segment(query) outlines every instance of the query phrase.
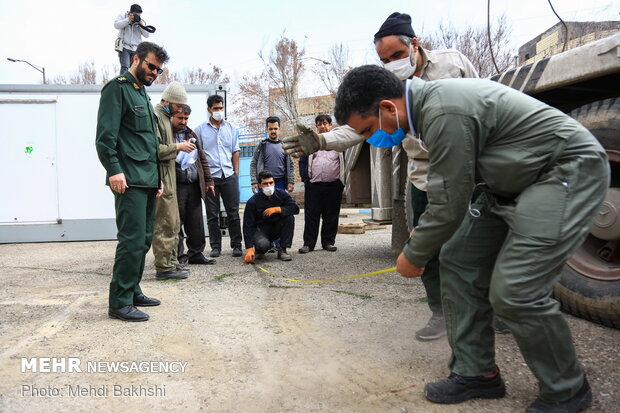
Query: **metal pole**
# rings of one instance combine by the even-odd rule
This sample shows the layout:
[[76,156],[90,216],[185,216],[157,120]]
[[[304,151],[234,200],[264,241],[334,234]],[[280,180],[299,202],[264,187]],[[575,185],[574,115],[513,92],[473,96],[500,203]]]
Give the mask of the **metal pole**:
[[36,70],[42,73],[43,77],[43,84],[46,84],[45,69],[44,67],[40,67],[29,62],[24,60],[16,59],[12,58],[8,58],[6,59],[12,62],[22,62],[27,64],[34,68]]

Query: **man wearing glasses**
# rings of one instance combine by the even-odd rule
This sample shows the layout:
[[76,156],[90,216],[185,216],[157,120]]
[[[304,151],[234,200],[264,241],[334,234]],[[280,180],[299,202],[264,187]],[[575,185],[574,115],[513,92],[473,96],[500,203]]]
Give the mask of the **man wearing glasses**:
[[158,164],[159,148],[155,115],[144,86],[150,86],[162,71],[161,66],[170,59],[164,49],[154,43],[143,42],[138,45],[130,70],[110,80],[103,88],[101,93],[96,136],[96,147],[100,161],[106,170],[106,182],[114,194],[118,241],[109,293],[109,316],[126,321],[145,321],[149,319],[149,315],[139,310],[135,306],[157,306],[161,301],[144,296],[139,285],[143,273],[146,255],[151,245],[154,223],[156,200],[163,192]]

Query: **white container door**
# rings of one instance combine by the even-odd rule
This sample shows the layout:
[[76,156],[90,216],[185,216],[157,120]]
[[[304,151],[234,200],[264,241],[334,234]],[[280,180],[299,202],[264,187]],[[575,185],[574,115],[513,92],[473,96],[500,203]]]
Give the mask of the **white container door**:
[[17,100],[3,99],[0,102],[0,163],[2,172],[0,178],[1,197],[0,208],[0,224],[55,222],[59,218],[57,176],[56,124],[55,119],[56,99],[29,99]]

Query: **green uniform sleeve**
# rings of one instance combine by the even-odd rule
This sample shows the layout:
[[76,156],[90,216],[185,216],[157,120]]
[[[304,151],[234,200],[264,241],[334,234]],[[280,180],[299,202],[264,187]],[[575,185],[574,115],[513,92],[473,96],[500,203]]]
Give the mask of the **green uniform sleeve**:
[[421,217],[412,237],[406,244],[403,253],[413,265],[424,266],[457,229],[468,210],[468,206],[474,185],[475,173],[475,148],[474,139],[478,126],[475,120],[466,116],[450,114],[442,114],[429,121],[428,125],[423,125],[422,135],[429,151],[429,169],[427,189],[428,203],[427,209]]
[[106,170],[109,177],[123,172],[119,162],[117,147],[123,109],[121,85],[115,81],[110,81],[102,90],[98,112],[96,138],[96,147],[100,161]]

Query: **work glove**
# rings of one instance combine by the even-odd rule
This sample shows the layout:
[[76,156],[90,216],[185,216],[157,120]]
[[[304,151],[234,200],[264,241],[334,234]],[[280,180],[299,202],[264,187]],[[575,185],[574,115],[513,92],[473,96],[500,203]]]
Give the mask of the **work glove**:
[[250,248],[246,249],[246,254],[244,258],[244,261],[247,263],[253,263],[255,258],[255,253],[254,248]]
[[278,214],[281,213],[281,207],[272,207],[264,210],[263,214],[264,215],[262,216],[269,217],[274,214]]
[[324,137],[318,134],[300,123],[297,123],[296,126],[300,133],[299,135],[283,138],[283,148],[286,154],[297,158],[302,156],[311,154],[325,148],[326,144]]

